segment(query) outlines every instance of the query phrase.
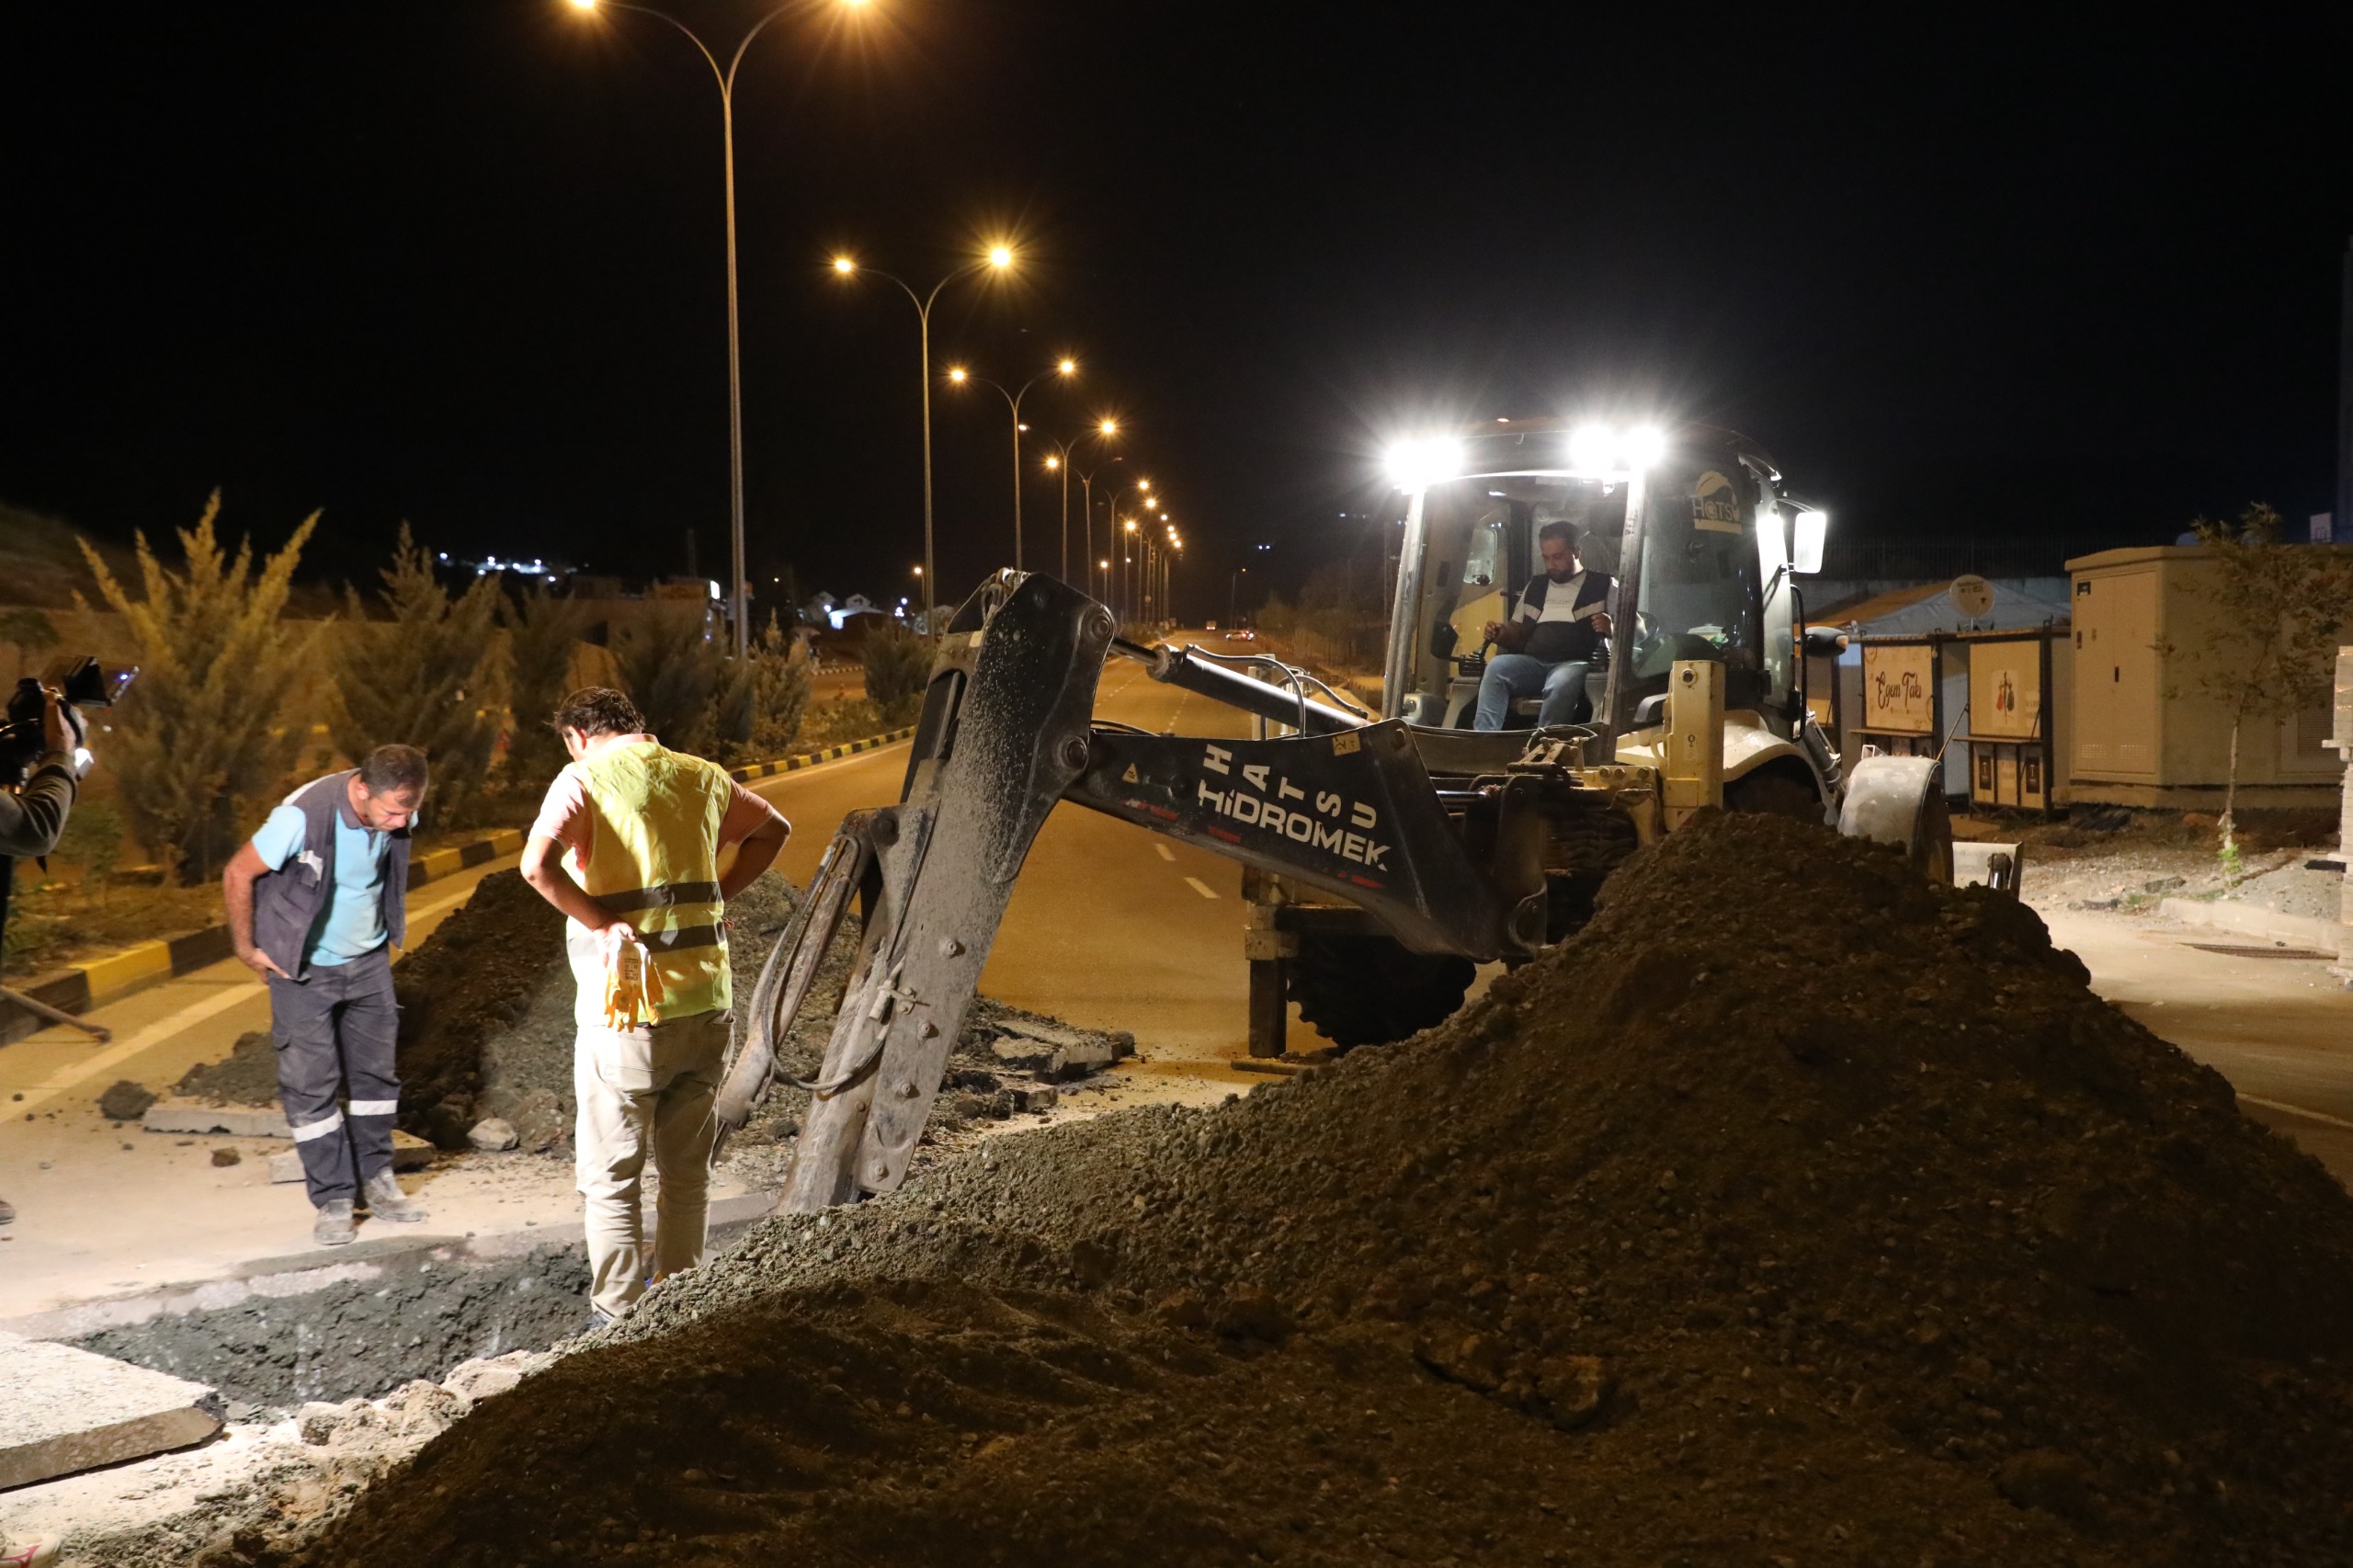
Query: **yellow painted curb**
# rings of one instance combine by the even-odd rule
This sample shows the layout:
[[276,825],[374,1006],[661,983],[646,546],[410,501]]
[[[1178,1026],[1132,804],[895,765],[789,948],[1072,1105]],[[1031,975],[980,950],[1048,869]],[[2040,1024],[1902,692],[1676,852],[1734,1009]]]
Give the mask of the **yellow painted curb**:
[[751,765],[730,770],[731,776],[739,782],[747,782],[797,770],[858,753],[879,748],[912,737],[916,726],[910,725],[898,730],[770,762]]
[[82,970],[93,1002],[116,996],[159,978],[168,977],[172,970],[172,956],[169,943],[152,939],[76,967]]

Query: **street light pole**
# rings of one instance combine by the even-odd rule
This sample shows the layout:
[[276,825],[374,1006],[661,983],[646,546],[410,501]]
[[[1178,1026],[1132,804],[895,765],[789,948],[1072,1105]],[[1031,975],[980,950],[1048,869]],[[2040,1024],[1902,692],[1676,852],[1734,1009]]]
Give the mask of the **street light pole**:
[[[1137,572],[1137,540],[1131,537],[1123,542],[1122,573],[1122,594],[1128,619],[1132,619],[1136,609],[1137,590],[1140,580]],[[1125,532],[1131,536],[1138,532],[1138,524],[1131,518],[1125,522]],[[1116,523],[1117,517],[1115,504],[1113,515]]]
[[1230,579],[1229,613],[1227,619],[1227,628],[1229,631],[1238,626],[1238,577],[1248,574],[1248,568],[1241,567],[1236,569]]
[[1075,360],[1064,356],[1051,369],[1040,372],[1014,392],[991,380],[972,375],[962,368],[950,369],[950,382],[961,385],[968,381],[989,386],[1006,399],[1011,411],[1014,493],[1014,566],[1017,571],[1024,570],[1023,539],[1021,436],[1027,427],[1022,422],[1020,412],[1023,401],[1037,382],[1052,374],[1068,379],[1077,372]]
[[[733,587],[732,606],[738,659],[747,654],[749,610],[746,559],[741,390],[739,303],[733,119],[733,94],[737,72],[750,44],[770,23],[794,6],[789,4],[769,10],[744,35],[724,69],[714,53],[690,28],[663,11],[623,0],[567,0],[574,9],[588,13],[605,6],[651,16],[669,25],[689,40],[712,70],[720,91],[722,118],[722,148],[730,417],[730,490]],[[842,0],[853,7],[864,0]]]
[[[946,286],[963,276],[987,268],[1001,273],[1012,266],[1015,255],[1007,244],[994,245],[985,256],[947,274],[925,295],[894,275],[879,271],[875,274],[901,288],[918,312],[921,379],[922,459],[925,618],[926,635],[936,642],[938,634],[935,622],[936,567],[934,550],[934,517],[928,333],[931,310]],[[863,269],[847,254],[835,256],[831,266],[837,276],[848,277]]]
[[[1047,458],[1047,467],[1059,472],[1061,483],[1061,544],[1060,565],[1062,580],[1068,582],[1067,482],[1074,469],[1073,455],[1077,443],[1091,436],[1099,441],[1107,441],[1120,430],[1116,420],[1105,417],[1091,430],[1066,440],[1046,439],[1054,455]],[[1085,565],[1092,557],[1091,534],[1091,487],[1084,490],[1089,509],[1083,518],[1082,572],[1091,583],[1091,570]],[[1090,473],[1081,475],[1084,487],[1092,480]]]

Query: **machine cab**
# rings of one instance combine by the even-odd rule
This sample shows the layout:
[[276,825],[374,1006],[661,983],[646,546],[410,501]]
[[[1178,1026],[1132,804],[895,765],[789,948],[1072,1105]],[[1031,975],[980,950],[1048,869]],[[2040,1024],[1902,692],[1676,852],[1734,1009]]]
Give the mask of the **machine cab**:
[[[1692,426],[1665,437],[1543,421],[1514,422],[1455,439],[1418,443],[1399,454],[1397,481],[1410,494],[1384,697],[1384,714],[1431,728],[1471,728],[1485,664],[1500,651],[1484,637],[1487,625],[1511,619],[1529,582],[1542,571],[1539,538],[1554,523],[1573,528],[1582,570],[1622,580],[1626,551],[1642,549],[1636,610],[1630,622],[1612,594],[1613,636],[1632,639],[1613,728],[1629,740],[1644,698],[1664,693],[1676,660],[1712,660],[1725,666],[1725,707],[1786,744],[1802,722],[1790,549],[1800,510],[1785,496],[1777,468],[1758,446],[1729,432]],[[1610,648],[1605,641],[1590,660],[1579,721],[1604,723]],[[1533,725],[1537,701],[1524,697],[1503,721],[1506,728]],[[1633,531],[1627,527],[1630,499],[1638,505]]]

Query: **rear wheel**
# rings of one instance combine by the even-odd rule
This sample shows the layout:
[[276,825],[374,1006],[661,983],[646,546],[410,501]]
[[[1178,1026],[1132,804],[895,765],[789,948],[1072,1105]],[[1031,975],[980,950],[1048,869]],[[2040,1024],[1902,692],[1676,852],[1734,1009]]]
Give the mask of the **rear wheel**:
[[1287,962],[1290,998],[1300,1006],[1302,1018],[1341,1048],[1396,1041],[1442,1021],[1459,1008],[1476,971],[1469,960],[1457,956],[1417,954],[1385,936],[1302,932],[1298,954]]

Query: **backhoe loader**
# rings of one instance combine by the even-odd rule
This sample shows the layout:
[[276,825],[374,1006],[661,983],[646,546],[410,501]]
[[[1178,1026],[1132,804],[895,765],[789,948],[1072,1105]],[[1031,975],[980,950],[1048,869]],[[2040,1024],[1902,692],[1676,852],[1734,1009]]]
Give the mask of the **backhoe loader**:
[[[722,1128],[740,1127],[778,1074],[777,1051],[854,896],[864,917],[860,952],[833,1023],[781,1206],[808,1210],[892,1190],[903,1181],[1026,853],[1053,806],[1064,800],[1242,862],[1250,908],[1252,1050],[1280,1050],[1285,999],[1341,1046],[1400,1039],[1450,1014],[1482,962],[1522,963],[1588,919],[1598,884],[1624,857],[1709,808],[1782,812],[1894,845],[1931,879],[1951,880],[1950,830],[1933,761],[1874,756],[1846,771],[1805,707],[1794,574],[1818,568],[1823,515],[1791,500],[1771,459],[1745,437],[1704,427],[1623,444],[1551,424],[1519,424],[1412,449],[1404,538],[1379,713],[1277,662],[1123,641],[1108,608],[1050,575],[998,573],[961,607],[941,637],[899,803],[848,816],[759,980],[716,1110]],[[1588,564],[1617,578],[1607,666],[1594,677],[1592,722],[1484,732],[1464,725],[1483,665],[1472,632],[1534,572],[1536,529],[1560,519],[1580,530]],[[1154,678],[1256,716],[1257,738],[1216,740],[1148,733],[1093,718],[1097,681],[1108,657],[1139,661]]]

